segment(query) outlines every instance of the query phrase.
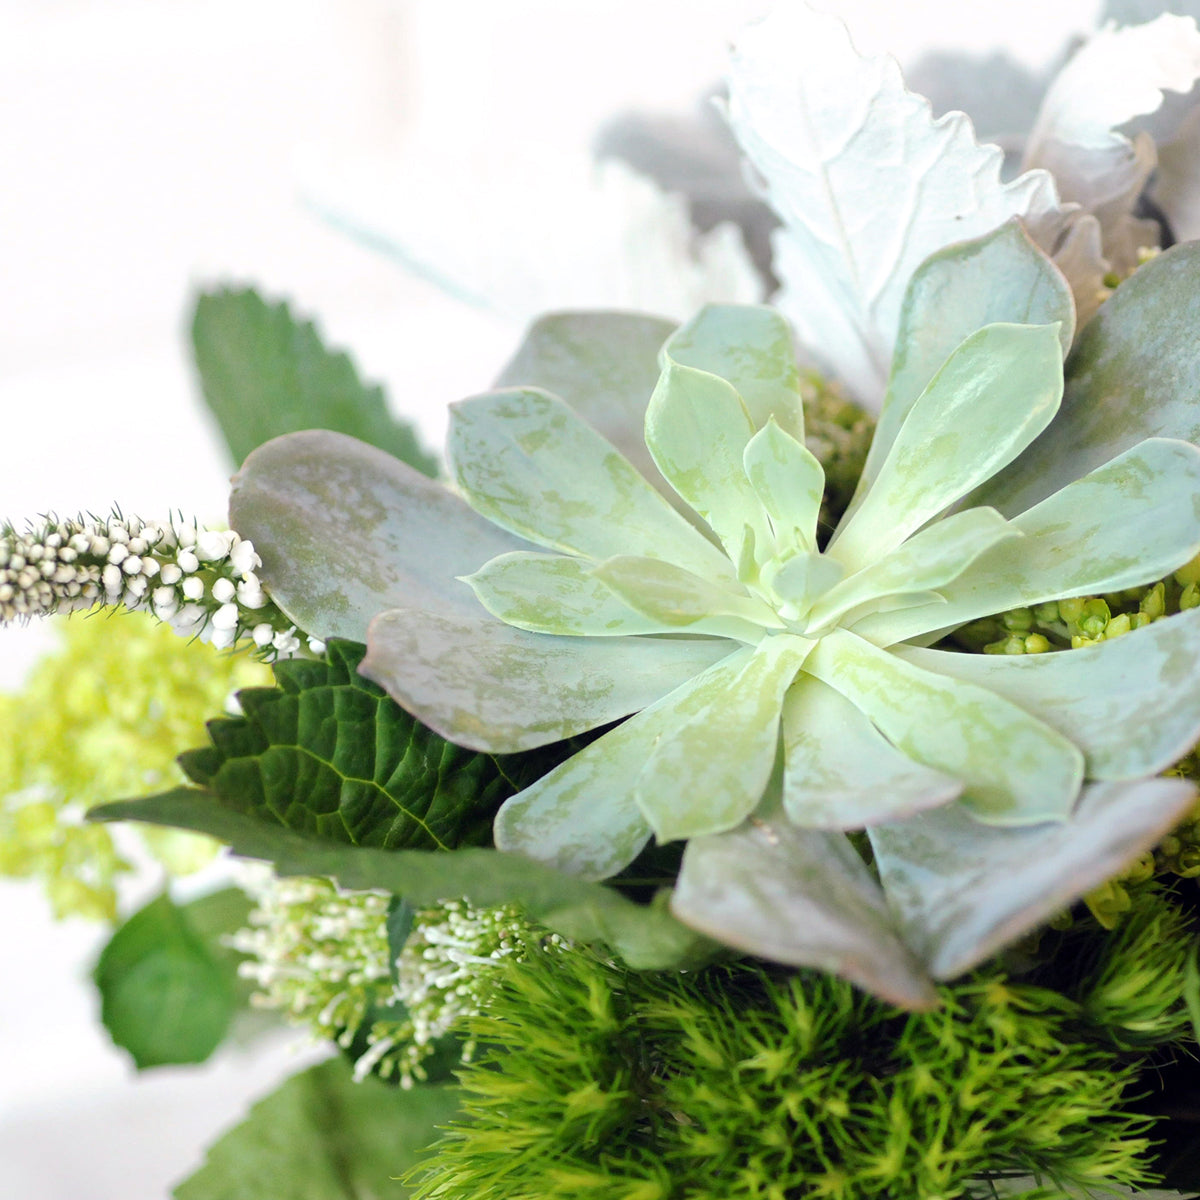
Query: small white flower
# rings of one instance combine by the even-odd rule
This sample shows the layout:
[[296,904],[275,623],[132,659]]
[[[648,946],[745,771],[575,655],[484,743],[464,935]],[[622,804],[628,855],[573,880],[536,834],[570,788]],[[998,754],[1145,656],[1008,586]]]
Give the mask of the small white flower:
[[212,597],[220,604],[226,605],[236,597],[237,589],[232,581],[226,578],[219,578],[213,584],[211,590]]

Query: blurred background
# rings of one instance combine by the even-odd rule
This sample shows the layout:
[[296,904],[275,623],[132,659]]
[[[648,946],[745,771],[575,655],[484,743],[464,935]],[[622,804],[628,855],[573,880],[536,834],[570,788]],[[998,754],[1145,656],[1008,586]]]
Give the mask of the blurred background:
[[[610,304],[643,285],[616,272],[599,227],[625,219],[612,205],[633,204],[628,187],[596,191],[586,161],[599,129],[620,112],[694,117],[701,96],[722,77],[729,40],[768,0],[78,0],[0,0],[0,516],[20,524],[39,512],[122,509],[152,519],[174,510],[221,521],[229,466],[199,401],[187,354],[186,327],[193,289],[225,280],[252,284],[317,320],[328,342],[351,350],[363,376],[384,384],[394,406],[439,445],[447,402],[485,387],[517,344],[525,318],[542,305]],[[77,920],[55,925],[36,885],[0,881],[0,1196],[33,1200],[157,1200],[196,1165],[205,1143],[305,1059],[288,1040],[224,1054],[206,1067],[136,1073],[100,1028],[88,974],[107,930]],[[844,15],[862,51],[890,50],[907,66],[933,48],[1004,49],[1038,69],[1095,21],[1099,1],[828,0],[818,6]],[[13,689],[48,638],[45,628],[0,629],[0,688]],[[371,231],[375,249],[345,233],[351,225]]]

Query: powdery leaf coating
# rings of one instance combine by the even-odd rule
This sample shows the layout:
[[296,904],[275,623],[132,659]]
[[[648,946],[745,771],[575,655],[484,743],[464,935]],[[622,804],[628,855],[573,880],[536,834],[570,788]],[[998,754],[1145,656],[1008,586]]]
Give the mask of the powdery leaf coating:
[[785,224],[775,239],[775,268],[784,285],[777,302],[807,347],[868,407],[878,409],[884,391],[908,281],[924,259],[949,244],[985,234],[1016,215],[1027,219],[1040,243],[1052,244],[1070,229],[1070,215],[1063,213],[1052,177],[1044,171],[1029,172],[1007,185],[999,180],[1003,156],[998,147],[978,145],[969,119],[956,111],[934,121],[928,102],[907,90],[892,58],[861,58],[840,21],[799,3],[779,6],[762,22],[746,30],[736,42],[730,77],[729,117],[736,136],[763,182],[764,194]]
[[1136,218],[1132,211],[1157,159],[1153,138],[1143,131],[1130,138],[1117,130],[1135,117],[1154,112],[1162,105],[1164,89],[1186,94],[1200,76],[1200,33],[1193,18],[1164,13],[1151,22],[1122,28],[1106,27],[1094,35],[1065,66],[1048,88],[1026,146],[1024,168],[1045,168],[1054,175],[1063,201],[1080,203],[1099,219],[1104,254],[1113,270],[1123,277],[1136,267],[1139,248],[1158,246],[1157,223]]

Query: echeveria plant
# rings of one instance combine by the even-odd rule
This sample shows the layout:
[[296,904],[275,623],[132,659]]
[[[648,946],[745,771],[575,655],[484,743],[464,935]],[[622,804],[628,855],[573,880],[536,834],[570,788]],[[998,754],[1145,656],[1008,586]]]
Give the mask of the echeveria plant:
[[[827,965],[904,1004],[929,1001],[928,976],[955,976],[1150,846],[1192,800],[1190,784],[1142,778],[1171,764],[1200,735],[1200,689],[1184,687],[1177,664],[1200,650],[1200,615],[1187,614],[1084,651],[1018,658],[958,654],[923,648],[955,625],[1009,608],[1145,584],[1183,565],[1200,550],[1200,449],[1170,437],[1145,440],[1066,484],[1039,504],[1006,516],[972,497],[1048,428],[1060,406],[1074,307],[1061,275],[1014,224],[925,262],[909,284],[887,398],[859,492],[829,538],[817,525],[824,473],[805,445],[799,382],[788,326],[767,308],[711,307],[665,339],[660,370],[651,357],[663,323],[610,315],[550,318],[533,333],[498,390],[456,405],[448,444],[454,490],[432,482],[357,441],[322,432],[290,435],[254,452],[235,481],[230,522],[260,550],[266,582],[283,610],[309,633],[368,640],[364,671],[429,726],[456,743],[495,754],[526,750],[626,719],[504,805],[496,822],[496,845],[595,880],[622,872],[649,840],[690,839],[672,906],[682,920],[728,943],[783,962]],[[882,892],[843,832],[869,829]],[[645,427],[641,454],[620,452]]]

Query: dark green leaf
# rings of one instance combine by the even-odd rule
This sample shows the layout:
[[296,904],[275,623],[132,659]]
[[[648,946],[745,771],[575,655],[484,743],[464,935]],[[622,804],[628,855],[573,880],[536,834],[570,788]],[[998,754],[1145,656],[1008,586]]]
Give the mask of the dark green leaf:
[[406,1091],[369,1079],[354,1084],[349,1064],[337,1058],[294,1076],[250,1109],[247,1119],[220,1138],[209,1150],[204,1165],[174,1190],[175,1200],[401,1200],[412,1192],[394,1177],[404,1174],[437,1136],[436,1127],[456,1116],[459,1089],[451,1086],[419,1086]]
[[237,1007],[236,955],[218,945],[218,936],[241,926],[249,905],[237,889],[230,889],[180,908],[165,893],[145,906],[121,925],[102,952],[94,972],[102,1003],[101,1017],[115,1043],[129,1051],[139,1069],[166,1064],[203,1062],[223,1040]]
[[385,848],[441,849],[490,842],[492,817],[503,800],[560,762],[570,746],[514,756],[484,755],[455,746],[428,730],[356,670],[366,650],[358,644],[331,641],[324,662],[293,660],[275,664],[278,687],[245,690],[238,695],[244,716],[214,720],[207,726],[214,745],[179,756],[183,769],[196,785],[218,794],[226,807],[327,841]]
[[219,290],[198,295],[192,325],[192,342],[204,397],[218,423],[237,466],[257,446],[281,434],[318,427],[352,435],[397,457],[430,477],[437,473],[437,461],[420,447],[411,428],[390,415],[382,389],[362,383],[349,357],[325,347],[312,323],[295,318],[284,303],[268,304],[254,290]]
[[578,941],[606,943],[634,969],[666,969],[700,962],[710,956],[714,944],[680,924],[666,910],[664,890],[651,905],[638,905],[609,887],[568,876],[529,859],[480,847],[444,852],[349,847],[292,832],[277,823],[238,811],[212,792],[181,788],[152,797],[108,804],[92,810],[89,817],[103,821],[131,819],[205,832],[227,843],[236,854],[272,861],[278,875],[332,876],[347,889],[384,889],[419,906],[462,896],[480,908],[516,903],[544,925]]

